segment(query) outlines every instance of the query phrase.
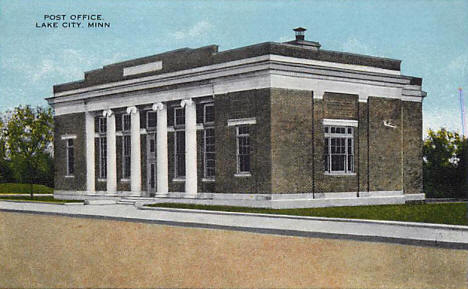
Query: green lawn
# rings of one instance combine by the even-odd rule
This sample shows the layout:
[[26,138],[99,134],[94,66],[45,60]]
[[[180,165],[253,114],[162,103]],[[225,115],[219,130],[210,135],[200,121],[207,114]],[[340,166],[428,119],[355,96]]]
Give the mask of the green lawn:
[[[30,192],[30,186],[29,184],[9,183],[0,183],[0,194],[29,194]],[[53,189],[47,186],[34,184],[33,186],[33,190],[34,194],[51,194],[53,193]]]
[[33,197],[32,199],[28,196],[14,196],[2,195],[4,196],[0,196],[0,201],[3,200],[25,201],[41,202],[54,203],[59,203],[78,202],[82,202],[84,201],[76,200],[57,200],[52,197],[54,196],[44,196],[38,195]]
[[360,219],[385,220],[415,222],[434,223],[460,225],[468,225],[467,212],[467,203],[418,204],[390,205],[350,207],[307,208],[305,209],[275,209],[253,208],[222,206],[194,205],[188,204],[181,204],[163,203],[148,206],[155,207],[180,208],[223,211],[256,213],[279,214],[305,216],[330,217]]

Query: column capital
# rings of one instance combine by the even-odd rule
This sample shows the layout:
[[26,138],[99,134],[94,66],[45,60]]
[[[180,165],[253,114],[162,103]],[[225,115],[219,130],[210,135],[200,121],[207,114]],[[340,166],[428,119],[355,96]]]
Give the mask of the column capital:
[[152,110],[155,111],[161,111],[165,109],[166,107],[166,105],[161,102],[157,103],[154,103],[152,106]]
[[181,101],[181,107],[185,107],[186,105],[189,106],[194,105],[194,101],[191,99],[185,99]]
[[138,108],[135,106],[130,106],[132,107],[126,107],[128,108],[126,110],[127,114],[136,114],[138,112]]
[[110,109],[105,110],[103,112],[103,116],[106,117],[111,117],[113,115],[113,111]]
[[326,91],[317,89],[313,91],[313,98],[316,99],[323,99],[323,97],[325,92]]
[[361,102],[367,102],[369,97],[369,93],[365,92],[359,92],[358,97],[358,101]]

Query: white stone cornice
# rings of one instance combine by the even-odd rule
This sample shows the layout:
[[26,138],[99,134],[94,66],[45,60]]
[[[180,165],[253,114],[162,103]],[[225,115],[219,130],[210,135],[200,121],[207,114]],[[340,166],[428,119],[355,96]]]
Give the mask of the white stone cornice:
[[[61,115],[86,111],[96,111],[138,105],[151,105],[155,103],[181,100],[227,93],[257,89],[270,88],[296,89],[301,90],[314,91],[314,98],[320,99],[324,92],[330,92],[362,95],[367,95],[359,98],[359,102],[365,102],[368,96],[397,99],[408,101],[421,102],[424,95],[420,86],[409,85],[410,80],[402,76],[350,70],[341,70],[337,68],[330,68],[284,62],[282,58],[281,64],[276,58],[273,66],[269,58],[265,56],[237,62],[237,66],[231,66],[227,64],[220,65],[217,70],[208,69],[208,65],[201,70],[193,69],[185,73],[179,72],[169,78],[170,73],[153,76],[146,81],[145,77],[132,80],[132,83],[120,82],[105,84],[56,94],[57,98],[50,99],[49,103],[54,107],[56,115]],[[179,84],[188,84],[167,90],[150,92],[146,90]],[[114,100],[117,93],[119,101]]]
[[[110,94],[137,89],[151,88],[176,84],[230,76],[243,74],[255,71],[270,70],[279,65],[283,67],[279,70],[290,69],[294,70],[294,66],[301,65],[309,69],[317,69],[321,70],[329,68],[336,72],[339,71],[353,73],[362,77],[373,79],[376,77],[375,81],[388,81],[392,82],[397,81],[403,81],[402,85],[409,83],[409,80],[403,78],[399,75],[399,71],[388,70],[362,66],[346,65],[337,63],[321,61],[314,61],[303,59],[273,55],[264,55],[245,59],[184,70],[129,80],[125,80],[67,91],[55,93],[53,98],[49,98],[49,104],[53,104],[78,98],[80,99],[92,97],[97,95]],[[319,73],[307,70],[305,73],[320,74],[329,73],[325,71]],[[345,78],[352,78],[352,74]]]
[[154,103],[152,106],[152,110],[155,111],[161,111],[166,108],[166,105],[161,102],[157,102],[159,103]]
[[128,115],[129,114],[135,114],[139,111],[138,110],[136,106],[131,106],[129,107],[128,107],[126,111]]

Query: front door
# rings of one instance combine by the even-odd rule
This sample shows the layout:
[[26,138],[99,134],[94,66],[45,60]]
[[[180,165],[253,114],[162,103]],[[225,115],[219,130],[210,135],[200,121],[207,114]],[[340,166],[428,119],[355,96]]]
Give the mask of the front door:
[[156,161],[156,137],[155,133],[149,133],[147,136],[147,153],[148,151],[147,158],[147,188],[148,196],[152,197],[155,195],[157,186],[156,181],[156,168],[157,170]]

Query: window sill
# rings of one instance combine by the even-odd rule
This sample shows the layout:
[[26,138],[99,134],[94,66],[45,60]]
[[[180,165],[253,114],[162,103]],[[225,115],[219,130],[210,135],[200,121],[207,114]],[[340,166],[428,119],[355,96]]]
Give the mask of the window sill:
[[107,182],[107,179],[99,178],[96,180],[99,182]]
[[251,173],[247,172],[243,173],[238,173],[234,174],[234,177],[251,177]]
[[202,182],[215,182],[215,178],[202,178]]
[[324,172],[324,175],[333,176],[356,176],[356,173],[352,173],[338,172]]
[[76,176],[72,175],[66,175],[63,177],[68,178],[73,178]]
[[127,178],[124,178],[120,179],[120,182],[127,183],[131,182],[129,181],[131,180]]
[[179,177],[178,178],[174,178],[173,177],[172,182],[185,182],[185,178]]

